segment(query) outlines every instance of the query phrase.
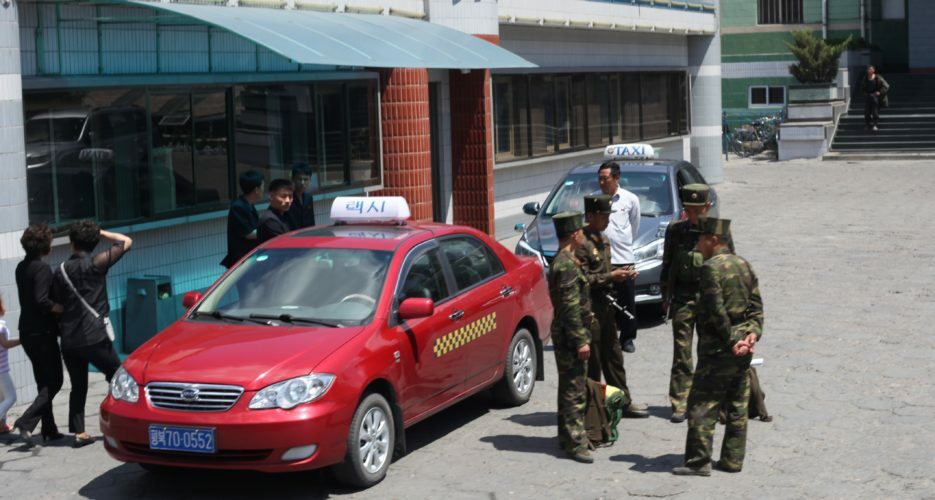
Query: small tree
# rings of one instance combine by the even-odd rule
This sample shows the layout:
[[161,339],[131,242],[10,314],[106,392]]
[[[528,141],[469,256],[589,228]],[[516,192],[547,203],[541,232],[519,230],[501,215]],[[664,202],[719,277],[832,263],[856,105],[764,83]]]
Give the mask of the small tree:
[[788,45],[793,55],[800,61],[789,66],[789,71],[799,82],[804,84],[833,82],[837,75],[840,55],[850,43],[851,37],[838,44],[829,43],[825,40],[817,38],[809,29],[793,31],[794,42]]

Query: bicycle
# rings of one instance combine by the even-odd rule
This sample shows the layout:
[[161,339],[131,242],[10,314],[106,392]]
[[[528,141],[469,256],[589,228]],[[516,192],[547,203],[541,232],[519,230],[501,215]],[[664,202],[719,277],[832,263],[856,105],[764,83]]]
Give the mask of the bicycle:
[[777,116],[767,116],[752,121],[739,127],[733,129],[728,136],[729,151],[741,157],[747,157],[757,155],[765,151],[778,151],[778,132],[781,119]]

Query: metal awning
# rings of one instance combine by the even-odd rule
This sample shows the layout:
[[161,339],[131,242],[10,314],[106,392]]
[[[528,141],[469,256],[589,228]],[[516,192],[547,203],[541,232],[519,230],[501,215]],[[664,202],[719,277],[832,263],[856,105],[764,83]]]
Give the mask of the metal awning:
[[537,66],[511,52],[477,37],[433,23],[390,15],[339,13],[313,11],[171,3],[140,0],[129,0],[120,3],[165,11],[229,31],[300,64],[361,67],[469,69],[502,68],[528,68]]

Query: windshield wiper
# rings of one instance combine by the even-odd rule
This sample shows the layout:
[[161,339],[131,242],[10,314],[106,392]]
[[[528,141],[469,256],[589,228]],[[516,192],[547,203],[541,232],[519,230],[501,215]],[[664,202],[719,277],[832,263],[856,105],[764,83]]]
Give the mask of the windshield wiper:
[[253,320],[253,318],[246,318],[221,312],[216,310],[209,313],[207,313],[196,311],[192,314],[192,318],[195,318],[201,315],[207,315],[215,319],[224,320],[235,321],[241,323],[248,319],[255,323],[262,324],[267,324],[266,322]]
[[328,327],[335,328],[341,327],[343,325],[322,320],[311,318],[293,316],[293,315],[286,313],[278,315],[256,314],[250,314],[250,318],[255,319],[278,320],[290,323],[298,323],[296,322],[315,324]]
[[660,213],[652,212],[641,212],[642,217],[643,216],[652,217],[657,217],[661,214]]

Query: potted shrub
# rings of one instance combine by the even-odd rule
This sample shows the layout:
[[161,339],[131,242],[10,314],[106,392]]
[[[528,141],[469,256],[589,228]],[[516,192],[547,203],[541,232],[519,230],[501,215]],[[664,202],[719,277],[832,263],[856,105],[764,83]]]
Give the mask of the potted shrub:
[[850,36],[842,42],[834,43],[818,38],[810,30],[805,29],[792,32],[794,42],[788,45],[793,55],[797,58],[798,62],[789,66],[789,72],[802,85],[794,85],[789,87],[789,102],[804,102],[827,101],[839,99],[838,90],[834,82],[838,72],[839,59],[842,53],[850,43]]

